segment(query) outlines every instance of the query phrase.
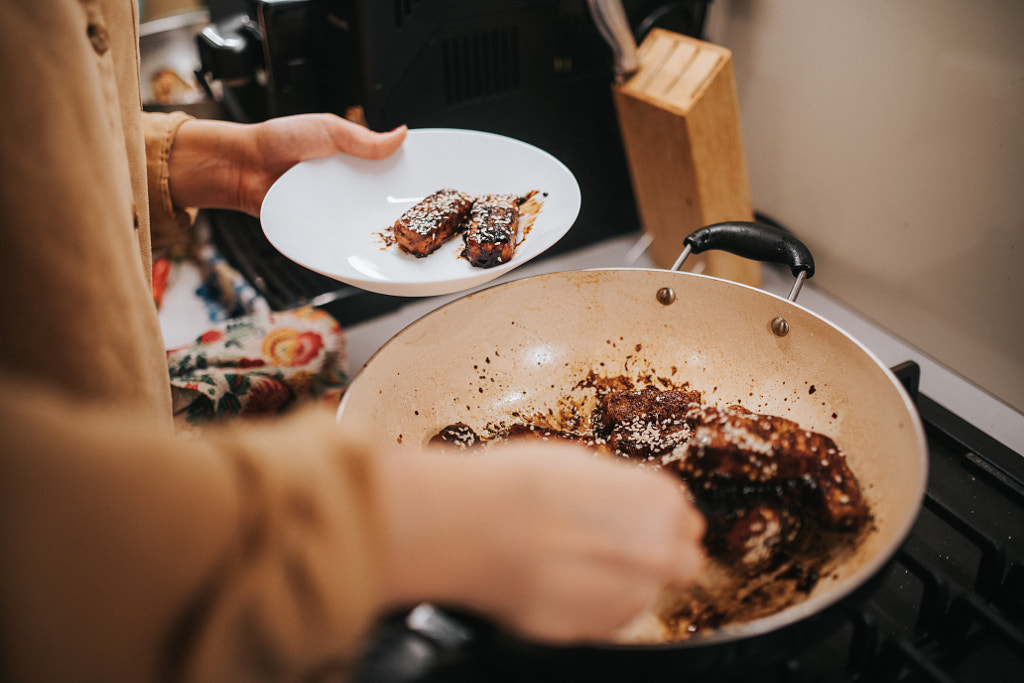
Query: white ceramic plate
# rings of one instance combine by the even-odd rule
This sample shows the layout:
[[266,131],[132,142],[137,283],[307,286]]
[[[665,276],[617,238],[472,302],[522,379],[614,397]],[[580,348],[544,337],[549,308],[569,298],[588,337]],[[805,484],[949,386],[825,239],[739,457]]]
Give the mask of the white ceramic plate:
[[[303,162],[290,169],[271,187],[261,208],[261,221],[268,241],[284,255],[309,269],[366,290],[395,296],[431,296],[462,291],[483,284],[529,261],[557,242],[569,229],[578,215],[581,198],[578,183],[570,171],[550,154],[520,141],[489,133],[451,129],[411,129],[399,151],[384,160],[370,161],[343,155]],[[542,193],[540,211],[511,261],[488,269],[475,267],[459,256],[465,244],[459,234],[426,258],[416,258],[393,244],[388,246],[382,236],[406,210],[422,198],[445,187],[473,194],[500,193],[526,194],[534,189]]]

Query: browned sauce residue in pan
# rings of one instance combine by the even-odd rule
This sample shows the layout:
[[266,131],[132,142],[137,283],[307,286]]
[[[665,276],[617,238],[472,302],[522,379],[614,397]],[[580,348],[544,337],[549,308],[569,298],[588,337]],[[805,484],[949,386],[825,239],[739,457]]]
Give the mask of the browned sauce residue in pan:
[[[680,640],[725,626],[768,616],[802,601],[846,559],[850,557],[873,526],[871,512],[839,446],[826,435],[806,430],[790,419],[754,413],[737,405],[723,407],[707,404],[701,392],[667,378],[650,376],[639,382],[626,376],[604,376],[591,371],[576,384],[557,408],[530,415],[516,413],[489,422],[478,431],[461,422],[444,426],[430,441],[474,452],[510,438],[563,439],[581,443],[609,457],[626,458],[635,466],[669,471],[681,481],[682,492],[697,504],[709,522],[705,542],[710,566],[696,586],[666,591],[654,615],[658,628],[636,627],[622,637],[631,642]],[[592,400],[580,400],[579,389],[592,390]]]

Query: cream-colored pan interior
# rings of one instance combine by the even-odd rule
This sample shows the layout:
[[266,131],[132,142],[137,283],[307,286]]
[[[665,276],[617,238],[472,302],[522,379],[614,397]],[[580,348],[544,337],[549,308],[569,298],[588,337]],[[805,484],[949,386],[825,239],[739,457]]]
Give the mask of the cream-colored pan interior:
[[[339,410],[339,421],[374,433],[387,443],[420,449],[442,426],[461,421],[478,430],[517,411],[525,414],[557,408],[570,389],[591,372],[606,376],[654,374],[702,391],[707,402],[723,406],[738,403],[753,411],[783,416],[832,437],[843,450],[874,511],[877,527],[853,556],[817,585],[807,600],[774,616],[719,630],[712,638],[741,637],[777,628],[815,612],[845,596],[877,572],[902,542],[916,517],[925,488],[927,458],[923,430],[911,400],[895,378],[869,351],[836,327],[799,306],[759,290],[710,277],[666,271],[625,269],[577,271],[544,275],[496,286],[461,298],[416,321],[383,346],[355,378]],[[769,328],[778,315],[786,319],[791,331],[782,338]],[[657,295],[665,287],[675,292],[675,301],[665,306]]]

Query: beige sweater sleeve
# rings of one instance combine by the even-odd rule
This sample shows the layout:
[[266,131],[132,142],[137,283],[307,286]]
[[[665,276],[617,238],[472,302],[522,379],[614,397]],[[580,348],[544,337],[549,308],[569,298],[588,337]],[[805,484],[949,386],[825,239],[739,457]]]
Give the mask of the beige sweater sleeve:
[[176,207],[171,200],[168,163],[175,135],[180,126],[192,117],[181,112],[167,113],[144,112],[142,117],[146,154],[147,180],[150,215],[150,230],[154,248],[166,247],[186,242],[185,236],[195,217],[195,210],[189,207]]
[[292,680],[346,669],[377,606],[375,472],[369,453],[339,432],[331,417],[316,409],[270,425],[248,425],[190,440],[153,436],[165,432],[127,412],[92,409],[0,376],[0,558],[0,680]]
[[[354,653],[376,605],[377,525],[374,462],[363,448],[338,431],[332,415],[311,411],[268,425],[247,424],[185,442],[172,436],[166,357],[148,278],[147,188],[153,195],[153,223],[180,229],[185,214],[171,206],[165,162],[182,115],[149,115],[139,131],[138,89],[118,82],[138,75],[134,38],[135,0],[0,0],[0,90],[6,99],[0,110],[0,423],[0,681],[268,680],[301,678],[309,672],[342,669]],[[151,161],[142,155],[144,143],[156,152]]]

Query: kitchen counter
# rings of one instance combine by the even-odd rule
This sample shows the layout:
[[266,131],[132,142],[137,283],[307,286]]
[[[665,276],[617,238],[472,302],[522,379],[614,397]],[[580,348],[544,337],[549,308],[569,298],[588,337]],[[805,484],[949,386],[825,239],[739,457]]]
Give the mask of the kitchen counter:
[[[1024,455],[1024,415],[996,399],[920,351],[818,289],[812,279],[804,287],[798,299],[799,304],[845,331],[890,367],[908,360],[916,361],[921,368],[920,391],[1018,453]],[[644,241],[641,234],[629,234],[561,255],[529,263],[474,291],[508,281],[551,272],[592,268],[619,267],[651,268],[651,262],[644,252]],[[392,337],[414,321],[433,310],[469,292],[417,300],[388,314],[345,328],[350,367],[354,374]],[[763,290],[786,298],[792,286],[792,278],[787,269],[766,265],[763,269]]]

